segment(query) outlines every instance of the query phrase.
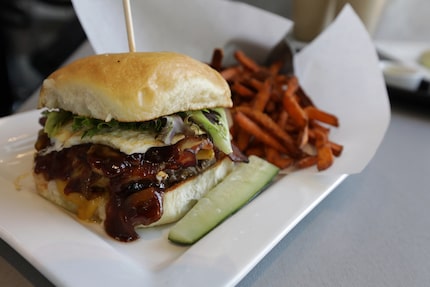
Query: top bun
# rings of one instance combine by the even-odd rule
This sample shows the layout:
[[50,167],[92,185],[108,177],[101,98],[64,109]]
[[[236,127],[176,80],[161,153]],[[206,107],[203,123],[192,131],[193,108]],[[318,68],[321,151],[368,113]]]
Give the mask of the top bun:
[[43,83],[40,94],[38,107],[59,108],[69,111],[75,114],[108,121],[112,119],[125,122],[145,121],[182,111],[196,110],[219,107],[232,107],[231,94],[228,84],[220,74],[208,65],[181,54],[169,52],[133,52],[131,53],[101,54],[80,59],[52,73]]

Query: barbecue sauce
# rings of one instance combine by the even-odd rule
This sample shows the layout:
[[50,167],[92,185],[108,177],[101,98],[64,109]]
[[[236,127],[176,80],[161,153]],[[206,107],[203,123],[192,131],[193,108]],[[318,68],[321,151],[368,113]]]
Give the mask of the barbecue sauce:
[[[34,173],[43,175],[46,180],[62,180],[66,182],[64,193],[68,194],[76,192],[81,194],[87,199],[108,195],[104,225],[106,232],[115,239],[126,242],[135,240],[139,237],[135,230],[136,225],[149,225],[161,218],[163,211],[163,196],[167,189],[180,182],[197,175],[215,163],[220,155],[209,139],[195,137],[190,141],[189,137],[174,145],[150,148],[146,153],[138,153],[129,155],[107,146],[99,144],[83,144],[48,153],[38,152],[35,157]],[[216,151],[214,159],[198,160],[197,153],[203,149],[212,149]],[[35,147],[39,151],[49,146],[44,133],[40,133]]]

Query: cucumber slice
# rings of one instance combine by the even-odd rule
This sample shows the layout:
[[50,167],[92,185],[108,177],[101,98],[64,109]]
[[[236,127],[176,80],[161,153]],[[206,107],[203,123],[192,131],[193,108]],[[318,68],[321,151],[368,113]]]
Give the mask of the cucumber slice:
[[176,243],[186,245],[193,244],[213,229],[229,216],[246,204],[274,178],[280,170],[277,167],[266,161],[256,156],[249,156],[249,163],[241,163],[220,183],[212,189],[203,197],[197,202],[191,210],[170,229],[168,236],[169,240]]

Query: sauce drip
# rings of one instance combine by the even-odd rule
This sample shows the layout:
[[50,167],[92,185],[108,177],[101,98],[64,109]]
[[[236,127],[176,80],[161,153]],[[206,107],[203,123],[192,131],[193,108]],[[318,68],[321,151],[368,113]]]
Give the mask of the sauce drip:
[[[204,160],[197,160],[197,154],[201,149],[215,149],[211,141],[207,138],[193,137],[187,137],[174,145],[150,148],[146,153],[139,153],[128,155],[108,146],[97,144],[83,144],[48,153],[38,152],[35,157],[34,173],[43,175],[46,180],[62,180],[66,182],[64,193],[68,194],[76,192],[81,194],[87,199],[91,199],[101,196],[108,196],[104,226],[107,233],[117,240],[126,242],[135,240],[139,237],[135,230],[136,225],[148,225],[160,219],[163,212],[163,195],[171,186],[197,175],[215,163],[220,156],[220,152],[215,152],[215,158]],[[50,145],[45,133],[40,133],[35,147],[39,151]]]

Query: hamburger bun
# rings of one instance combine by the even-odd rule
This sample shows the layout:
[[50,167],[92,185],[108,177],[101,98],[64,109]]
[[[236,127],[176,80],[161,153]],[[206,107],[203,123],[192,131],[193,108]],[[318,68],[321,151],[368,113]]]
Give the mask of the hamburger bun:
[[228,84],[220,74],[206,64],[185,55],[169,52],[136,52],[134,53],[102,54],[80,59],[52,73],[43,83],[40,94],[38,107],[59,108],[66,110],[78,115],[109,121],[113,119],[123,122],[141,122],[182,111],[198,110],[206,108],[225,107],[232,107],[231,94]]

